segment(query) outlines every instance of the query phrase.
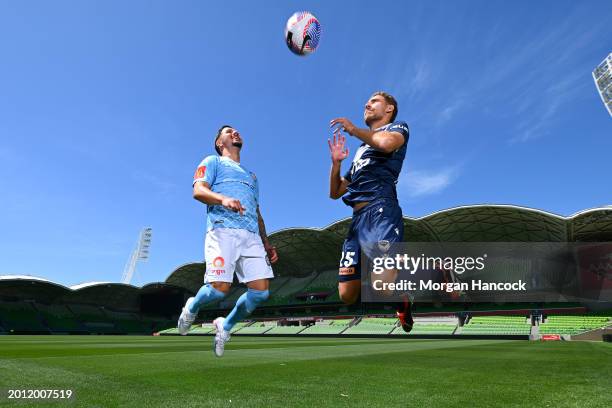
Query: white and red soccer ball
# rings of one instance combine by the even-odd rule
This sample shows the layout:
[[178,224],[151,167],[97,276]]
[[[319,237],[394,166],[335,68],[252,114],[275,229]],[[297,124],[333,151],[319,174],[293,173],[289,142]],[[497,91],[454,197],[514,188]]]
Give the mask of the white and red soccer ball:
[[285,30],[285,38],[288,48],[294,53],[301,56],[305,56],[310,54],[315,51],[319,43],[321,32],[321,26],[316,17],[309,12],[303,11],[295,13],[288,19]]

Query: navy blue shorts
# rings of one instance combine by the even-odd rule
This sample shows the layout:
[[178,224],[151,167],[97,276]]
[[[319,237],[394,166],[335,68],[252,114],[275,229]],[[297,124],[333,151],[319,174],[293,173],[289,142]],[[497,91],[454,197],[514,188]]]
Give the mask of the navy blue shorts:
[[403,241],[404,229],[402,211],[397,201],[392,199],[380,199],[374,201],[363,208],[354,213],[348,233],[343,245],[339,269],[339,281],[343,282],[361,279],[361,250],[369,259],[384,255],[386,248],[391,244]]

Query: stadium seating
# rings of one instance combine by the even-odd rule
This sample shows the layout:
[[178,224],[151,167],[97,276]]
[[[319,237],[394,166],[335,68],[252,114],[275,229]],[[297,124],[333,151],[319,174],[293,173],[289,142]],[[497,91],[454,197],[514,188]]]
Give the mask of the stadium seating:
[[[383,335],[390,334],[399,336],[422,335],[519,335],[526,336],[530,334],[531,326],[530,319],[522,316],[474,316],[462,327],[458,327],[458,318],[454,316],[435,316],[431,317],[416,317],[411,333],[405,333],[395,318],[368,317],[351,319],[323,319],[310,326],[280,326],[278,321],[252,322],[240,322],[232,330],[232,334],[280,334],[319,335],[361,335],[378,334]],[[612,318],[604,316],[551,316],[540,327],[540,334],[575,334],[603,327],[612,324]],[[189,334],[214,334],[214,329],[211,322],[203,325],[193,327]],[[176,334],[177,330],[173,328],[161,332],[165,334]]]
[[9,302],[1,301],[0,306],[0,323],[3,331],[10,333],[60,333],[80,334],[89,333],[112,334],[149,334],[161,327],[168,327],[170,323],[166,320],[158,317],[154,319],[141,318],[135,312],[119,312],[88,305],[69,305],[20,302]]
[[[189,334],[214,334],[214,326],[210,323],[206,323],[201,325],[194,325],[189,329]],[[177,327],[172,327],[167,329],[159,331],[160,334],[179,334]]]
[[[213,333],[214,335],[215,330],[214,325],[211,323],[205,323],[207,324],[196,325],[192,326],[189,332],[189,334],[208,334]],[[178,333],[178,329],[176,329],[177,331]]]
[[49,332],[48,326],[44,325],[37,311],[33,308],[31,304],[27,302],[0,302],[0,321],[3,327],[9,332]]
[[[214,309],[218,308],[223,309],[232,309],[238,299],[247,289],[245,285],[235,285],[230,292],[224,299],[205,306],[205,309]],[[292,279],[288,277],[278,277],[270,280],[270,284],[269,291],[271,295],[271,301],[273,298],[275,293],[285,284]]]
[[398,320],[395,318],[363,318],[359,323],[355,325],[350,327],[341,334],[388,334],[396,327]]
[[[264,334],[275,326],[277,322],[255,322],[249,325],[245,326],[238,330],[238,334]],[[237,331],[233,331],[234,334]]]
[[541,323],[539,330],[540,334],[576,334],[600,328],[612,323],[610,317],[602,316],[549,316],[544,323]]
[[99,307],[88,305],[73,305],[68,305],[68,309],[72,311],[76,317],[90,333],[108,334],[120,332],[116,327],[113,321],[106,316],[103,310]]
[[151,328],[151,332],[158,332],[165,329],[165,328],[172,327],[177,324],[175,319],[169,320],[165,318],[146,315],[142,315],[141,318],[144,324]]
[[251,322],[239,322],[231,329],[230,333],[235,333],[245,327],[251,324]]
[[213,308],[217,307],[224,309],[229,309],[233,308],[236,302],[241,295],[246,292],[247,288],[243,285],[239,285],[234,288],[225,298],[218,302],[213,302],[213,304],[206,305],[207,308]]
[[173,328],[170,328],[162,330],[159,331],[159,334],[178,334],[178,329],[175,327],[171,327]]
[[392,334],[397,335],[452,335],[454,332],[458,324],[458,319],[453,316],[443,317],[416,317],[414,320],[414,324],[410,333],[406,333],[400,326],[393,330]]
[[397,327],[391,334],[398,335],[452,335],[457,325],[449,324],[422,324],[414,323],[412,330],[407,334],[401,327]]
[[337,271],[326,271],[322,272],[316,277],[304,288],[298,292],[294,293],[291,299],[291,304],[313,304],[336,303],[341,303],[338,293],[337,286],[338,281],[337,275]]
[[236,285],[231,288],[229,293],[225,298],[219,299],[207,304],[200,307],[200,311],[210,309],[225,309],[232,308],[235,303],[237,299],[246,289],[241,285]]
[[303,292],[303,289],[306,287],[316,278],[317,274],[313,272],[309,275],[304,277],[296,277],[292,278],[283,285],[271,295],[270,299],[266,302],[266,306],[279,305],[287,305],[299,303],[299,302],[295,297],[296,294]]
[[79,318],[83,320],[107,320],[103,311],[100,307],[96,306],[78,304],[70,304],[72,305],[67,305],[68,309]]
[[35,306],[51,331],[55,333],[86,333],[87,331],[77,320],[74,314],[64,305],[53,305],[35,304]]
[[146,322],[141,321],[139,317],[136,313],[111,311],[105,308],[104,312],[109,319],[113,322],[118,332],[129,334],[137,334],[141,333],[143,334],[152,333],[152,326]]
[[485,335],[530,335],[531,325],[530,319],[523,316],[475,316],[470,319],[468,323],[463,326],[459,334],[466,335],[470,334]]
[[305,292],[336,291],[338,283],[338,270],[330,270],[328,271],[324,271],[319,273],[313,281],[301,291]]
[[315,324],[308,327],[301,332],[300,331],[300,335],[305,334],[305,335],[320,334],[341,334],[344,330],[348,328],[353,319],[337,319],[335,320],[323,320]]
[[[341,303],[340,296],[339,298],[339,293],[337,287],[332,291],[332,292],[330,296],[324,301],[327,303]],[[337,281],[336,284],[337,286]]]
[[270,285],[269,290],[271,295],[273,295],[280,289],[288,282],[292,279],[289,277],[277,277],[271,280],[270,281]]
[[264,334],[297,334],[306,328],[306,326],[274,326],[269,330]]

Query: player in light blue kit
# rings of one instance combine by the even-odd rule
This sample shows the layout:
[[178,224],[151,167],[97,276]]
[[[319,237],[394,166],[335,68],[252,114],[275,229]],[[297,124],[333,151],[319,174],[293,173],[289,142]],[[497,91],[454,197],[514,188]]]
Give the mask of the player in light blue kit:
[[255,175],[240,164],[240,153],[243,143],[240,133],[229,125],[224,125],[219,130],[215,139],[215,146],[218,156],[211,155],[204,159],[195,172],[193,184],[193,195],[195,199],[207,205],[207,231],[205,243],[206,277],[205,283],[194,297],[188,299],[178,320],[178,330],[181,335],[187,334],[201,306],[222,298],[229,292],[235,271],[240,282],[246,284],[248,289],[237,301],[235,306],[226,318],[220,317],[214,320],[216,332],[214,343],[214,352],[219,357],[223,355],[225,343],[230,339],[230,331],[236,323],[251,314],[256,307],[268,298],[269,279],[274,277],[270,264],[276,262],[278,258],[275,247],[271,246],[268,240],[264,222],[260,212],[258,182]]

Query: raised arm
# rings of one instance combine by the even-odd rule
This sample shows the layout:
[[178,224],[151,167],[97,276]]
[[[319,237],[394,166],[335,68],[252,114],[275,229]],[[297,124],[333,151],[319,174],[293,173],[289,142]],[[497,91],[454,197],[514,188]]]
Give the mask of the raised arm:
[[329,196],[333,199],[337,199],[341,197],[346,193],[349,182],[348,180],[341,176],[341,163],[348,156],[349,152],[348,147],[345,147],[345,137],[338,131],[334,132],[333,141],[328,139],[328,143],[332,161],[332,165],[330,173],[330,191]]
[[373,131],[373,130],[357,128],[351,121],[345,118],[336,118],[331,121],[331,126],[337,126],[351,135],[361,140],[373,148],[384,153],[390,153],[398,149],[403,145],[405,141],[404,137],[401,133],[393,131]]

